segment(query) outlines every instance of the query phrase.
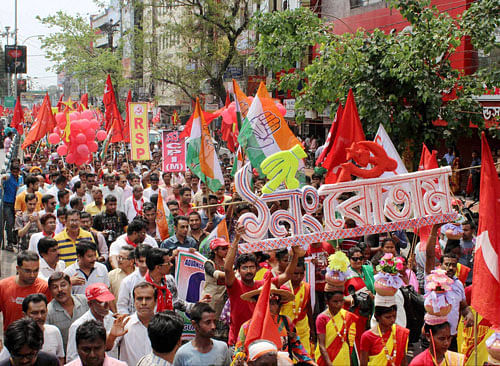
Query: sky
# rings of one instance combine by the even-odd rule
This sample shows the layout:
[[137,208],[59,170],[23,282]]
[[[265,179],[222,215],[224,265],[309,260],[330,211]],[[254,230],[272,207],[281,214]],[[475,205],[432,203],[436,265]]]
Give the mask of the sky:
[[[49,86],[57,84],[57,76],[54,72],[45,70],[53,64],[44,57],[44,52],[40,47],[41,43],[38,39],[37,35],[45,35],[54,31],[42,25],[36,18],[36,16],[44,17],[54,14],[59,10],[64,11],[69,14],[75,14],[79,13],[88,19],[91,14],[97,14],[101,12],[93,0],[17,0],[18,4],[18,44],[23,44],[27,46],[28,68],[28,73],[21,76],[25,77],[28,76],[34,79],[34,89],[44,89]],[[14,28],[15,10],[15,0],[0,0],[1,4],[0,19],[0,33],[5,33],[5,26],[10,26],[9,32],[13,32]],[[0,39],[2,47],[6,44],[6,37]],[[9,37],[9,44],[13,44],[13,38]]]

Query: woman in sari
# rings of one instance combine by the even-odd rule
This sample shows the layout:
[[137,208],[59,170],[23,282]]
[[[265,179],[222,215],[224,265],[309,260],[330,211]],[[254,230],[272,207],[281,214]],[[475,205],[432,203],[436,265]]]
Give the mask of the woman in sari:
[[358,318],[356,315],[343,309],[344,297],[342,291],[334,290],[328,292],[328,283],[325,288],[325,298],[327,305],[327,309],[316,317],[316,327],[318,342],[315,354],[318,366],[342,366],[351,364],[351,356],[354,346],[356,334],[356,322]]
[[350,265],[346,273],[346,281],[344,287],[345,303],[344,308],[352,312],[359,317],[356,323],[356,345],[359,349],[359,344],[362,334],[367,328],[368,321],[372,313],[374,287],[373,268],[369,265],[362,265],[364,258],[362,251],[359,247],[352,247],[349,251],[348,255],[350,260]]
[[429,343],[429,348],[418,355],[411,361],[410,366],[464,366],[464,356],[461,354],[447,350],[450,346],[452,338],[450,331],[450,325],[444,317],[443,321],[437,324],[431,325],[427,319],[424,328],[425,335]]
[[406,366],[406,354],[408,342],[409,330],[395,324],[397,307],[394,296],[381,296],[377,295],[375,299],[375,318],[378,322],[375,326],[364,332],[361,338],[360,351],[360,366]]

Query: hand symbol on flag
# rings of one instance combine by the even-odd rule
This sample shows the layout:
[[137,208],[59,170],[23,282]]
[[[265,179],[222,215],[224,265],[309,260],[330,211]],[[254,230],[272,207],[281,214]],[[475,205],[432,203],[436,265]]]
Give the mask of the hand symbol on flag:
[[270,193],[276,190],[283,181],[288,189],[299,188],[299,182],[295,177],[299,164],[299,159],[305,158],[307,155],[299,144],[296,144],[292,149],[278,152],[266,158],[260,165],[263,173],[270,179],[262,189],[262,193]]
[[254,126],[254,133],[256,137],[259,141],[259,148],[261,149],[273,144],[274,144],[274,140],[272,136],[281,126],[281,122],[280,118],[273,113],[268,111],[266,111],[253,118],[250,122],[251,125]]

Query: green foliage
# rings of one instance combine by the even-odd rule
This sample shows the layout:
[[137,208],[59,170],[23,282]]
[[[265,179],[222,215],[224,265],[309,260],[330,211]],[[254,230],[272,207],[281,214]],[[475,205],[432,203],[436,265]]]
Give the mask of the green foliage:
[[53,33],[40,38],[46,57],[55,64],[50,69],[55,72],[63,71],[75,78],[83,85],[87,85],[90,94],[95,96],[102,95],[107,74],[111,75],[116,90],[128,83],[123,77],[122,73],[121,52],[114,52],[108,48],[97,48],[92,46],[98,36],[90,26],[89,22],[80,15],[73,16],[59,10],[56,14],[44,18],[36,17],[40,22],[50,28],[55,29]]
[[[297,74],[280,80],[278,88],[295,90],[297,119],[302,122],[306,110],[321,111],[339,101],[345,101],[349,88],[353,89],[360,116],[367,134],[374,134],[381,122],[401,149],[411,141],[418,148],[423,140],[432,143],[443,137],[455,140],[460,134],[471,133],[469,126],[470,120],[482,127],[479,104],[472,97],[483,93],[483,83],[490,85],[484,71],[466,75],[451,67],[450,57],[460,44],[464,36],[470,36],[473,44],[488,50],[494,46],[493,30],[498,24],[498,1],[488,0],[477,2],[458,19],[453,19],[448,13],[441,13],[426,0],[405,0],[392,3],[410,23],[411,27],[399,32],[387,34],[377,28],[370,33],[360,30],[353,34],[336,35],[309,10],[302,8],[292,11],[260,15],[253,24],[261,40],[257,43],[255,59],[258,65],[273,71],[278,71],[299,63],[303,67]],[[308,64],[304,63],[311,45],[319,45],[319,56]],[[445,119],[449,126],[438,128],[432,125],[432,120]],[[457,94],[457,98],[444,102],[442,96],[453,91]],[[295,88],[298,78],[307,81],[300,91]],[[330,110],[335,113],[335,107]]]
[[[190,99],[200,94],[209,87],[223,102],[225,98],[225,89],[223,83],[223,76],[229,66],[238,66],[244,63],[246,56],[239,53],[237,47],[248,27],[250,10],[250,0],[177,0],[175,6],[167,8],[166,22],[160,22],[161,32],[175,38],[178,44],[169,50],[172,57],[163,58],[161,63],[155,61],[155,55],[152,56],[149,70],[152,74],[152,78],[180,88]],[[165,1],[159,0],[160,4]]]

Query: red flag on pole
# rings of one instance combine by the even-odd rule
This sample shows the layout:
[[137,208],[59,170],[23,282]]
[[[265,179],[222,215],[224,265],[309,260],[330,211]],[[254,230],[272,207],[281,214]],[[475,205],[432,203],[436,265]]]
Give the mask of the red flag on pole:
[[103,99],[103,103],[105,107],[105,128],[108,133],[112,127],[113,128],[111,142],[114,143],[122,141],[123,137],[122,133],[124,124],[121,116],[119,112],[114,91],[110,76],[108,73],[104,93]]
[[126,112],[125,121],[123,129],[123,141],[126,142],[130,142],[130,132],[129,109],[129,105],[132,101],[132,99],[131,90],[129,89],[127,96],[126,103],[125,101],[126,108]]
[[[499,269],[500,243],[500,183],[493,160],[489,146],[483,131],[482,134],[482,162],[481,167],[480,190],[479,224],[477,234],[474,260],[472,292],[471,306],[484,318],[491,322],[496,327],[500,326],[500,313],[497,307],[500,302],[500,273]],[[487,285],[487,291],[484,290]]]
[[80,103],[85,109],[88,109],[88,93],[84,93],[86,94],[83,94],[81,98]]
[[65,106],[64,107],[63,100],[64,94],[61,94],[57,104],[56,107],[58,108],[58,112],[62,112],[63,111]]
[[271,283],[272,279],[270,275],[265,281],[264,285],[257,302],[251,319],[245,341],[245,349],[248,350],[248,346],[253,342],[260,339],[264,339],[275,343],[278,349],[282,349],[282,344],[279,329],[270,312],[269,306]]
[[347,154],[346,149],[351,146],[353,142],[361,141],[365,140],[365,137],[359,116],[353,94],[352,89],[350,89],[348,95],[342,115],[342,118],[338,121],[337,132],[334,138],[333,144],[331,148],[331,152],[326,158],[322,166],[329,171],[328,172],[325,181],[327,183],[336,183],[337,179],[337,174],[340,169],[340,165],[347,161]]
[[317,160],[315,164],[317,166],[322,166],[323,163],[326,157],[331,150],[335,137],[337,133],[339,122],[342,118],[343,111],[343,107],[340,102],[337,110],[326,140],[323,150]]
[[44,137],[48,133],[52,131],[56,126],[56,122],[51,110],[51,106],[49,97],[47,93],[39,110],[37,116],[24,141],[21,147],[24,149],[28,146],[38,141]]
[[11,123],[11,127],[15,128],[18,131],[19,135],[23,135],[23,129],[22,122],[24,122],[24,115],[20,100],[20,98],[18,95],[15,106],[13,117]]
[[[186,123],[184,129],[179,136],[179,138],[190,137],[193,120],[194,112]],[[202,112],[206,125],[209,125],[212,120],[218,117],[218,115],[209,112],[203,111]]]

